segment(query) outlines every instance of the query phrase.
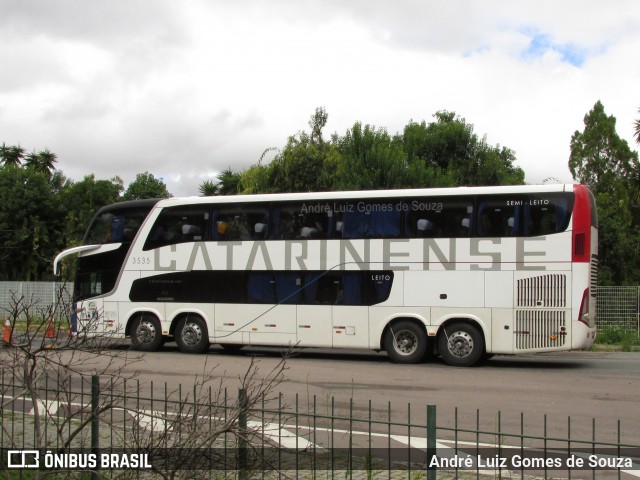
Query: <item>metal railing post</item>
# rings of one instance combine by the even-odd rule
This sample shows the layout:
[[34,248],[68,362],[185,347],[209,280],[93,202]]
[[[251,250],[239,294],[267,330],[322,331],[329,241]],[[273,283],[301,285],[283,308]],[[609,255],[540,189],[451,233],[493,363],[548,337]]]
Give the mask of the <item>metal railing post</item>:
[[237,466],[239,473],[239,479],[242,480],[248,478],[247,461],[247,445],[246,441],[247,433],[247,394],[245,389],[241,388],[240,387],[238,395],[238,402],[240,410],[238,418],[238,429],[239,427],[238,438]]
[[[98,455],[99,453],[99,419],[98,415],[100,390],[99,377],[98,375],[92,375],[91,380],[91,448],[93,454]],[[91,473],[92,480],[96,480],[100,477],[97,471],[93,470]]]
[[437,480],[437,468],[432,466],[432,459],[437,455],[436,446],[436,432],[437,428],[436,411],[436,405],[427,405],[427,480]]

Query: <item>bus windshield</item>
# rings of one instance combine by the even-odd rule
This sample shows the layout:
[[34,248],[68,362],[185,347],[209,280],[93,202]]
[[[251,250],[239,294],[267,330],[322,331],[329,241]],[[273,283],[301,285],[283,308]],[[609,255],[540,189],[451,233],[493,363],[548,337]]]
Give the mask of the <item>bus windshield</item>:
[[85,236],[83,244],[105,244],[114,243],[131,242],[151,208],[146,207],[133,207],[117,209],[113,209],[99,212],[92,222]]
[[77,261],[74,288],[74,300],[84,299],[110,292],[115,286],[124,261],[132,243],[137,233],[151,209],[157,200],[126,202],[105,207],[96,214],[84,238],[83,245],[110,245],[91,252],[91,254],[79,257]]

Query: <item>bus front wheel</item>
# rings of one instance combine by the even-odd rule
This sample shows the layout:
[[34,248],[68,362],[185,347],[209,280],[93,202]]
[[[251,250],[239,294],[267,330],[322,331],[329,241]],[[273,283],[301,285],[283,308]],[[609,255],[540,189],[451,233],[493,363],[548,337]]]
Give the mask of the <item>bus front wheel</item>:
[[457,322],[450,325],[445,325],[439,336],[439,341],[438,345],[441,356],[446,363],[453,366],[471,366],[476,364],[480,359],[484,353],[484,343],[482,335],[476,327],[468,323],[462,322]]
[[396,363],[417,363],[424,357],[427,349],[427,337],[425,328],[414,322],[408,321],[400,321],[391,325],[385,334],[384,343],[385,350],[392,361]]
[[186,317],[180,320],[176,328],[176,333],[175,338],[179,351],[187,353],[202,353],[208,349],[209,345],[208,332],[205,322],[199,317]]
[[162,345],[162,335],[160,322],[154,316],[142,314],[133,321],[131,328],[131,337],[133,348],[142,351],[149,351],[149,352],[157,350]]

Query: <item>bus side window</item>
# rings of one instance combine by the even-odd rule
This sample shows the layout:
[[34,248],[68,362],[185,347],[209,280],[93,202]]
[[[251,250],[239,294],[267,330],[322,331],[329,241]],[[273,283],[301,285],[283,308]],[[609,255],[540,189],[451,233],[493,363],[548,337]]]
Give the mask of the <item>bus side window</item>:
[[409,238],[433,238],[442,236],[442,230],[435,215],[415,212],[412,212],[406,215],[405,226],[405,236]]
[[471,236],[474,227],[473,216],[473,203],[470,198],[460,198],[421,199],[412,203],[412,205],[429,205],[428,211],[412,211],[409,215],[419,237],[430,237],[443,238],[447,237],[456,238],[462,238]]
[[524,209],[524,215],[527,220],[524,231],[525,235],[533,236],[553,234],[564,231],[567,227],[571,208],[569,198],[565,196],[557,197],[550,196],[546,198],[532,197]]
[[471,232],[471,218],[467,217],[465,217],[460,220],[460,227],[459,231],[461,237],[466,237],[470,236]]
[[209,217],[209,207],[205,205],[200,205],[196,206],[185,206],[167,207],[160,214],[156,220],[144,245],[143,250],[148,250],[168,245],[181,243],[202,241],[207,240],[206,234]]
[[257,303],[276,304],[276,297],[275,282],[272,272],[260,271],[258,272],[249,272],[247,278],[247,291],[250,304],[251,303]]
[[287,240],[302,239],[308,240],[315,239],[327,238],[333,230],[333,213],[326,204],[320,203],[310,205],[303,203],[290,203],[274,206],[273,212],[273,234],[271,238]]
[[354,305],[362,305],[362,299],[363,289],[362,287],[363,273],[358,271],[355,272],[347,271],[342,274],[341,290],[339,290],[338,297],[335,304]]
[[477,232],[479,236],[488,237],[501,237],[518,235],[519,229],[519,217],[514,206],[509,205],[509,200],[498,198],[481,199],[478,209],[478,215]]
[[400,210],[396,208],[393,202],[363,201],[352,201],[344,203],[343,207],[344,215],[342,221],[342,234],[343,238],[355,239],[362,238],[397,238],[401,236],[402,228],[402,214]]
[[278,272],[274,274],[275,280],[276,299],[278,304],[298,304],[302,303],[303,295],[303,288],[302,284],[303,278],[301,272]]
[[269,211],[268,207],[239,204],[221,205],[215,208],[212,215],[212,231],[211,236],[213,240],[218,241],[238,240],[242,241],[253,240],[263,240],[269,237]]
[[302,216],[299,205],[279,205],[274,207],[273,215],[272,238],[280,240],[289,240],[297,238],[302,227],[301,223],[302,219]]

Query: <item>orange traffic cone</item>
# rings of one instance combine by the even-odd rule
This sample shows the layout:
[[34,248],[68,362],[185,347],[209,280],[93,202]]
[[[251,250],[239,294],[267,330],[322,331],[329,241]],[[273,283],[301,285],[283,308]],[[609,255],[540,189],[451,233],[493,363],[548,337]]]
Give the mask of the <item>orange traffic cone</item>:
[[[49,320],[47,329],[44,336],[45,342],[44,347],[44,348],[51,349],[56,348],[56,333],[54,329],[54,324],[53,317],[50,317]],[[48,339],[54,339],[52,343],[47,343],[46,340],[50,340]]]
[[7,319],[5,323],[5,326],[3,336],[3,343],[7,345],[11,345],[11,335],[12,337],[11,325],[9,319]]
[[45,333],[44,337],[49,339],[54,338],[56,337],[52,319],[50,319],[48,325],[48,327]]

